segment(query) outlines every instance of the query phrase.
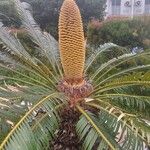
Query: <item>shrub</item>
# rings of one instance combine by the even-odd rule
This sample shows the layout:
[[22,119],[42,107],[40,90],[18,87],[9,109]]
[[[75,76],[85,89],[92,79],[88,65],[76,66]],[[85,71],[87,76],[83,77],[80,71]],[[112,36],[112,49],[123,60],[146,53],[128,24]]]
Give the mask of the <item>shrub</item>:
[[[88,31],[87,38],[90,45],[95,45],[97,46],[104,43],[108,42],[112,42],[119,45],[131,48],[136,46],[145,48],[149,47],[149,42],[150,36],[149,38],[150,32],[148,26],[150,24],[150,20],[146,19],[146,16],[145,19],[138,17],[133,19],[133,20],[126,18],[120,18],[114,17],[116,18],[109,18],[106,20],[102,22],[100,22],[97,20],[93,20],[89,23],[88,27]],[[146,22],[143,20],[147,20]]]

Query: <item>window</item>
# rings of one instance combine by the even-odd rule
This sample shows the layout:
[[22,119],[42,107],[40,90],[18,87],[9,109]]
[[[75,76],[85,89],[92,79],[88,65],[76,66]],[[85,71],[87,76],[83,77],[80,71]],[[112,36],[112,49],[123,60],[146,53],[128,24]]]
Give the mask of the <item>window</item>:
[[116,6],[118,7],[114,7],[113,5],[112,10],[112,15],[120,15],[120,7]]
[[112,0],[112,5],[115,6],[121,5],[121,0]]
[[145,0],[145,14],[150,14],[150,0]]
[[120,11],[121,7],[120,9],[121,5],[121,0],[112,0],[112,15],[120,15]]
[[145,5],[150,5],[150,0],[145,0]]
[[150,14],[150,3],[149,5],[145,5],[145,14]]

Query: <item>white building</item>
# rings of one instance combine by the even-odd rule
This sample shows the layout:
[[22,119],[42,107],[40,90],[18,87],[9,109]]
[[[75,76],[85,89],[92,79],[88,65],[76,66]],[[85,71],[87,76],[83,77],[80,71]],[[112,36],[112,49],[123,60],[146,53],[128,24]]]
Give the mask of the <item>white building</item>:
[[107,5],[106,12],[107,16],[131,16],[131,17],[139,15],[150,15],[150,0],[107,0]]

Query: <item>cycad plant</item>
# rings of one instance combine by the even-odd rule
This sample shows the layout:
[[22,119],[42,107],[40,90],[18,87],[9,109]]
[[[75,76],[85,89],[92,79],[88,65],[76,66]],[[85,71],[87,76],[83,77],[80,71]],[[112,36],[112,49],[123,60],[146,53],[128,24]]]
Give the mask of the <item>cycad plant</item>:
[[[50,34],[41,31],[39,27],[34,20],[31,14],[31,7],[26,3],[22,3],[18,0],[14,0],[15,7],[22,22],[25,31],[31,39],[35,46],[34,50],[38,55],[34,56],[30,54],[28,47],[18,39],[17,34],[13,34],[5,27],[0,27],[0,41],[3,46],[0,52],[1,57],[0,70],[1,68],[0,77],[0,135],[2,136],[8,127],[11,128],[2,142],[0,146],[0,150],[66,150],[64,149],[75,150],[81,149],[90,150],[143,150],[149,145],[150,139],[150,128],[149,124],[150,116],[150,74],[149,70],[150,66],[149,61],[142,65],[138,65],[138,60],[145,58],[147,61],[150,57],[150,51],[146,51],[136,54],[131,53],[123,48],[111,43],[105,44],[96,49],[88,47],[88,53],[85,53],[86,48],[85,44],[81,18],[79,10],[74,0],[64,0],[60,13],[59,24],[59,44]],[[101,59],[105,54],[109,55],[110,52],[117,48],[120,54],[109,60]]]

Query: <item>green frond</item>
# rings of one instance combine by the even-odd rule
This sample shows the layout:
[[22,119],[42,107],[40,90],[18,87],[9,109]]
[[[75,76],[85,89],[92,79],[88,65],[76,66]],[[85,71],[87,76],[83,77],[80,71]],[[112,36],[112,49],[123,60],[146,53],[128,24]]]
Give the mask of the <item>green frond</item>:
[[11,53],[14,53],[20,56],[23,56],[27,59],[31,60],[31,57],[30,56],[26,51],[22,45],[19,40],[10,33],[9,34],[9,29],[6,27],[2,27],[4,26],[0,27],[0,38],[1,44],[5,44],[4,45],[3,49],[4,48],[9,51],[9,50],[13,52]]
[[125,69],[122,71],[117,71],[117,73],[112,73],[114,74],[110,75],[103,80],[102,81],[98,80],[101,78],[99,76],[98,79],[96,79],[95,83],[97,83],[97,87],[98,86],[105,83],[106,82],[114,79],[121,76],[126,75],[130,73],[138,71],[147,70],[150,68],[150,65],[140,65],[142,66],[137,66],[129,68],[130,69]]
[[[23,4],[18,1],[16,1],[16,7],[19,11],[23,13],[21,17],[22,17],[22,22],[26,25],[24,25],[28,30],[30,34],[31,35],[35,38],[34,41],[37,40],[36,43],[40,44],[39,47],[40,50],[45,52],[44,55],[45,56],[51,59],[51,63],[47,66],[42,62],[36,58],[30,56],[30,55],[22,44],[17,37],[18,36],[13,35],[9,32],[7,28],[2,26],[0,29],[0,38],[1,42],[4,46],[2,48],[6,50],[3,53],[4,58],[2,58],[5,63],[7,62],[8,63],[14,66],[18,65],[22,68],[27,67],[33,70],[41,76],[43,77],[55,88],[53,79],[54,81],[55,79],[55,83],[59,81],[55,78],[58,76],[58,72],[62,75],[60,67],[60,63],[58,60],[58,54],[56,58],[56,53],[58,53],[58,45],[54,38],[50,35],[47,33],[43,33],[34,20],[30,12],[27,10],[23,8]],[[50,70],[51,66],[52,68],[52,73]],[[9,55],[6,53],[10,53]],[[13,59],[14,61],[11,60]],[[54,74],[55,71],[55,76]]]
[[106,84],[102,86],[99,85],[98,87],[98,85],[96,86],[94,91],[92,92],[95,94],[99,94],[103,92],[109,91],[115,88],[117,89],[118,88],[129,86],[131,86],[140,85],[149,87],[150,85],[150,72],[147,72],[143,74],[142,72],[137,72],[139,73],[129,74],[131,75],[126,75],[122,77],[115,79],[114,79]]
[[[105,79],[106,77],[104,76],[109,75],[111,74],[111,70],[112,71],[115,69],[117,72],[118,73],[117,67],[118,67],[121,65],[125,64],[126,67],[126,64],[124,63],[128,62],[133,61],[137,58],[141,58],[143,56],[148,56],[150,53],[148,52],[142,52],[144,53],[136,54],[136,55],[132,53],[126,53],[118,57],[115,57],[111,59],[105,63],[101,64],[99,68],[95,69],[95,71],[92,76],[91,79],[95,80],[94,81],[94,82],[103,80],[103,78]],[[129,71],[133,71],[132,70],[133,69],[135,68],[135,70],[137,69],[141,69],[145,68],[144,67],[144,64],[143,67],[143,68],[142,67],[142,66],[139,66],[139,68],[136,66],[138,65],[133,63],[134,66],[129,68],[131,69],[131,70],[127,70]],[[120,70],[122,68],[120,67],[119,70],[120,73],[122,70]],[[123,71],[124,71],[124,67],[123,67]],[[114,72],[113,73],[114,75]]]
[[[2,143],[0,147],[0,149],[7,149],[7,150],[11,148],[12,149],[38,149],[45,148],[50,144],[48,144],[50,139],[53,137],[54,133],[58,127],[59,118],[57,114],[56,108],[59,106],[59,108],[62,104],[62,101],[58,99],[55,98],[55,93],[53,93],[43,98],[28,111],[13,128]],[[41,111],[41,112],[39,111],[40,109]]]
[[135,95],[123,94],[112,94],[108,93],[110,94],[104,94],[97,97],[93,97],[96,98],[102,98],[100,97],[105,98],[110,98],[114,99],[115,98],[120,98],[118,97],[123,98],[131,98],[135,99],[133,98],[143,101],[148,101],[146,102],[150,101],[150,97],[148,96]]
[[[115,138],[115,137],[109,134],[105,127],[106,126],[104,126],[97,121],[99,120],[95,120],[97,119],[91,114],[85,111],[79,106],[77,106],[78,110],[82,113],[86,120],[84,120],[84,123],[82,123],[82,126],[84,126],[84,128],[85,128],[87,124],[90,124],[91,128],[91,130],[95,130],[95,132],[93,131],[88,131],[92,133],[93,133],[93,135],[90,134],[90,136],[92,136],[97,137],[94,134],[96,133],[97,133],[99,138],[103,138],[101,139],[104,140],[111,149],[115,150],[120,149],[120,147],[117,143],[114,138]],[[77,128],[77,132],[83,132],[81,131],[80,131],[82,127],[81,127],[81,123],[79,122],[78,121]],[[86,144],[88,144],[86,149],[88,149],[89,146],[91,141],[87,142],[86,140],[83,145],[86,146]],[[80,126],[79,130],[78,128],[78,126]],[[86,135],[89,136],[89,134]],[[89,138],[89,137],[87,138],[88,140]],[[82,133],[81,134],[83,137]],[[95,141],[96,143],[96,138]],[[92,142],[91,144],[93,144]]]
[[[8,54],[9,52],[11,56],[11,58],[15,60],[15,62],[12,61],[12,62],[9,61],[11,65],[12,63],[14,67],[18,66],[24,69],[27,67],[33,70],[38,74],[46,79],[54,88],[54,84],[53,80],[55,79],[50,79],[49,76],[50,76],[54,77],[53,73],[49,74],[46,74],[44,70],[47,67],[42,67],[44,66],[43,64],[40,68],[41,62],[40,65],[37,63],[37,59],[32,58],[30,55],[24,48],[17,38],[10,34],[5,27],[1,27],[0,30],[0,40],[2,40],[3,44],[6,45],[5,52],[6,50]],[[7,59],[10,59],[8,58],[10,57],[6,56]],[[12,69],[9,69],[9,71],[12,71]],[[18,62],[18,64],[14,63],[17,62]],[[5,68],[6,70],[6,67]],[[8,67],[7,68],[8,70]]]
[[[88,64],[91,65],[88,72],[84,71],[90,76],[90,79],[94,81],[95,84],[97,84],[97,82],[102,80],[109,76],[109,75],[114,73],[115,72],[117,73],[124,70],[121,69],[129,68],[130,67],[132,69],[136,66],[138,65],[138,61],[144,57],[145,57],[148,59],[150,54],[149,51],[137,54],[134,54],[126,50],[122,50],[120,54],[119,55],[115,52],[114,56],[109,57],[113,51],[117,49],[117,50],[117,52],[121,50],[122,49],[118,46],[110,47],[110,48],[110,49],[103,50],[99,49],[98,53],[94,54],[93,54],[86,60],[89,60],[89,62],[87,62],[87,66]],[[108,60],[105,60],[103,63],[103,58],[104,56],[105,58],[105,53],[102,57],[103,52],[107,52],[108,53],[108,57],[107,55]],[[103,47],[107,46],[108,45],[104,44]],[[150,64],[146,64],[144,65],[148,65]],[[111,49],[111,48],[115,48],[113,49]],[[94,58],[96,59],[91,59]],[[120,48],[118,49],[116,48]]]
[[[16,83],[15,85],[12,85],[5,83],[4,87],[0,86],[0,118],[4,120],[5,121],[0,122],[0,126],[2,126],[5,124],[7,124],[9,130],[6,131],[9,131],[11,127],[7,121],[9,121],[14,124],[16,124],[20,118],[20,117],[24,115],[29,108],[39,102],[39,98],[40,99],[53,92],[48,89],[44,88],[44,89],[39,86],[22,86]],[[3,136],[3,132],[5,131],[5,128],[1,130],[0,136]]]
[[[82,142],[82,139],[86,138],[84,141],[83,145],[83,149],[92,149],[92,148],[96,142],[96,141],[98,138],[98,136],[95,130],[92,130],[90,124],[86,124],[85,121],[86,123],[86,119],[85,117],[81,117],[77,124],[76,129],[80,139]],[[88,135],[85,137],[85,136],[87,133]]]
[[98,48],[95,50],[94,48],[94,53],[89,56],[86,61],[85,66],[85,74],[87,72],[90,67],[92,67],[92,65],[94,62],[98,57],[98,56],[104,52],[108,51],[112,48],[116,47],[120,47],[112,43],[107,43],[103,45],[102,45]]
[[[41,50],[41,54],[45,54],[44,55],[47,59],[49,61],[51,68],[57,76],[60,74],[62,75],[62,71],[60,67],[59,53],[58,48],[58,44],[56,40],[48,33],[44,32],[42,32],[40,28],[37,24],[32,16],[31,11],[31,6],[28,6],[30,5],[26,3],[22,3],[18,0],[15,0],[14,3],[18,13],[19,17],[20,18],[23,25],[29,35],[35,44],[36,43],[39,47],[40,52]],[[57,70],[56,68],[57,66]]]
[[136,137],[137,135],[140,139],[141,140],[146,143],[146,144],[150,142],[149,140],[150,128],[150,127],[146,121],[146,120],[142,119],[144,118],[140,116],[139,115],[130,113],[124,109],[118,108],[120,107],[112,106],[113,105],[109,104],[109,102],[107,106],[103,106],[96,103],[88,103],[87,105],[97,108],[104,112],[108,114],[111,114],[113,117],[117,119],[117,123],[119,121],[123,124],[125,124],[123,125],[129,128],[133,135],[134,133]]
[[[35,84],[40,85],[46,88],[50,88],[47,84],[46,86],[47,83],[44,84],[43,82],[45,81],[39,81],[39,78],[38,80],[30,76],[26,75],[27,74],[20,72],[22,71],[17,70],[19,71],[13,69],[13,68],[5,66],[6,65],[0,64],[0,68],[6,69],[4,70],[6,71],[7,69],[8,73],[9,71],[13,73],[14,74],[16,74],[21,77],[21,79],[12,77],[13,76],[9,74],[3,75],[4,74],[3,71],[0,73],[0,77],[1,76],[3,80],[11,79],[16,81],[20,81],[24,83],[28,83],[29,85],[37,85]],[[25,79],[27,80],[23,80],[23,78]],[[30,73],[31,75],[31,72]],[[41,76],[40,77],[41,79]],[[27,81],[28,79],[28,82]]]
[[[123,87],[119,88],[116,85],[114,88],[103,93],[96,93],[92,95],[92,98],[97,101],[97,100],[103,102],[116,106],[125,111],[130,113],[135,114],[138,116],[141,116],[149,120],[149,115],[150,113],[149,108],[150,106],[149,91],[148,85],[140,85],[128,86],[124,85]],[[142,73],[138,73],[134,74],[136,76],[134,79],[135,80],[140,80],[140,78],[143,78],[143,80],[149,80],[149,72],[147,72],[146,74],[145,72],[145,77],[140,74]],[[112,82],[114,81],[116,80],[112,80]]]
[[[140,122],[135,116],[128,114],[126,114],[114,108],[113,109],[103,108],[101,105],[89,103],[88,105],[98,109],[100,110],[98,114],[92,114],[88,112],[84,112],[82,117],[77,125],[77,130],[79,135],[86,144],[89,134],[88,136],[87,131],[87,130],[90,131],[90,129],[93,130],[95,129],[90,126],[91,122],[90,119],[93,119],[99,126],[99,124],[104,127],[103,131],[104,134],[106,130],[108,134],[109,132],[109,136],[107,137],[105,133],[105,135],[108,139],[109,141],[109,138],[108,137],[113,136],[111,137],[118,145],[119,149],[123,149],[123,150],[127,149],[128,145],[130,148],[131,149],[144,149],[144,142],[148,143],[149,142],[148,139],[150,129],[148,125],[148,124]],[[107,150],[108,148],[108,143],[99,143],[103,140],[98,139],[98,140],[94,142],[97,142],[97,147],[101,148],[106,147]],[[142,124],[141,126],[137,125],[137,127],[134,122],[135,120]],[[88,113],[88,117],[86,116]],[[146,137],[146,141],[145,139]]]

